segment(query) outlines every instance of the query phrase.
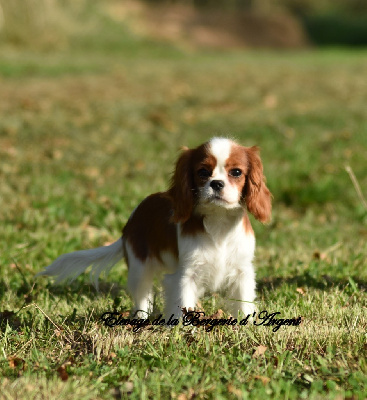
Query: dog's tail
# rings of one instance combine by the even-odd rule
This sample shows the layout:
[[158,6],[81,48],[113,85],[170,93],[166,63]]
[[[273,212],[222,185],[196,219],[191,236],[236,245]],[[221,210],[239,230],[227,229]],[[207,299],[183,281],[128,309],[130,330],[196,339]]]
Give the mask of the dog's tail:
[[90,278],[94,285],[98,289],[98,278],[103,271],[107,274],[110,269],[119,261],[124,257],[123,238],[121,238],[109,246],[104,246],[93,249],[76,251],[74,252],[65,254],[57,258],[53,263],[46,267],[43,271],[39,272],[36,276],[44,275],[55,276],[55,284],[65,281],[72,281],[86,270],[91,265]]

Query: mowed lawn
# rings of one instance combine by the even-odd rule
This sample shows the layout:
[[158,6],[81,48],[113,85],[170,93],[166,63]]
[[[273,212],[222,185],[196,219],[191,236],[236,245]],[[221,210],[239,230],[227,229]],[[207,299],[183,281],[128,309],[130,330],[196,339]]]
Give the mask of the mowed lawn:
[[[112,27],[110,35],[78,42],[56,52],[33,52],[0,48],[0,291],[1,334],[0,339],[0,398],[27,398],[100,399],[117,398],[174,398],[178,399],[245,398],[364,399],[367,395],[366,329],[367,245],[367,212],[345,167],[350,166],[366,198],[367,188],[367,51],[311,50],[296,52],[248,51],[224,52],[183,50],[130,36]],[[122,262],[101,280],[99,293],[89,284],[88,273],[65,287],[54,287],[48,278],[34,280],[34,275],[62,253],[107,244],[117,239],[132,210],[148,194],[166,189],[180,145],[195,146],[216,135],[234,137],[243,145],[259,145],[269,188],[274,195],[272,223],[264,226],[251,218],[257,239],[256,265],[258,286],[257,309],[281,313],[280,318],[303,318],[300,327],[284,326],[274,333],[271,326],[216,327],[210,332],[194,327],[150,327],[135,333],[128,327],[104,327],[99,318],[105,311],[129,311],[132,302],[126,292],[127,267]],[[207,295],[200,304],[208,315],[218,312],[224,302],[220,295]],[[157,286],[156,309],[163,310],[162,289]]]

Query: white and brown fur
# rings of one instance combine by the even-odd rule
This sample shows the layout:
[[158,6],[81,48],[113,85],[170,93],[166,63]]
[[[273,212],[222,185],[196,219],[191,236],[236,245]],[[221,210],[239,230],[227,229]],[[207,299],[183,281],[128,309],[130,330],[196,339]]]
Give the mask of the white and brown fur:
[[90,265],[96,287],[100,272],[108,270],[124,257],[128,266],[128,288],[139,316],[152,311],[154,277],[163,271],[166,299],[166,315],[181,316],[181,308],[195,308],[198,299],[207,291],[224,291],[228,300],[228,311],[235,315],[239,312],[251,315],[255,309],[255,274],[252,262],[255,248],[255,237],[247,213],[251,213],[261,222],[269,221],[271,214],[271,194],[266,185],[261,161],[256,147],[244,147],[227,138],[215,138],[197,148],[184,150],[177,161],[169,191],[152,194],[144,199],[131,215],[125,227],[121,238],[109,246],[66,254],[60,257],[38,274],[56,276],[58,282],[78,276]]

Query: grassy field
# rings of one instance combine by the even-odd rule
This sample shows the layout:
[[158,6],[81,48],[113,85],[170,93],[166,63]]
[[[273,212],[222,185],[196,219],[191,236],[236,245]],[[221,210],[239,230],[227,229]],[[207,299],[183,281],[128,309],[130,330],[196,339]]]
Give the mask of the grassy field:
[[[330,50],[289,53],[239,51],[235,52],[186,51],[137,37],[109,20],[103,20],[103,30],[76,37],[64,48],[54,51],[20,50],[5,44],[0,46],[0,288],[0,399],[61,398],[65,399],[152,398],[239,398],[364,399],[367,395],[367,295],[367,212],[345,168],[349,164],[365,196],[367,192],[367,51]],[[180,145],[195,146],[215,135],[232,136],[245,145],[260,145],[267,182],[274,196],[272,224],[264,226],[252,219],[257,238],[258,310],[279,311],[284,318],[303,317],[300,327],[283,326],[275,333],[270,326],[218,327],[211,332],[187,327],[142,329],[137,333],[126,327],[105,328],[99,318],[104,311],[128,311],[132,303],[125,290],[127,271],[122,263],[101,281],[101,293],[96,292],[85,275],[66,287],[53,287],[49,278],[34,280],[34,275],[62,253],[99,246],[116,240],[134,207],[149,193],[166,189]],[[201,302],[208,315],[222,307],[221,296],[208,296]],[[162,308],[161,289],[157,287],[157,308]]]

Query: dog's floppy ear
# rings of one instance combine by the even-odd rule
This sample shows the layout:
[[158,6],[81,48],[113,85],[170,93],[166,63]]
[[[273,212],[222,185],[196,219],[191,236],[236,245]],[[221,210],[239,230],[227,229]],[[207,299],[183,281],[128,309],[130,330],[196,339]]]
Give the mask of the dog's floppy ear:
[[182,223],[187,221],[191,215],[194,204],[194,183],[192,167],[192,159],[193,151],[185,147],[181,149],[183,150],[176,163],[175,170],[172,177],[171,184],[168,194],[173,202],[173,215],[171,220],[176,223]]
[[256,219],[264,223],[269,221],[271,217],[271,202],[272,196],[266,185],[263,173],[263,166],[259,154],[259,148],[255,146],[249,148],[245,148],[248,162],[248,171],[244,188],[243,193],[248,211],[254,215]]

